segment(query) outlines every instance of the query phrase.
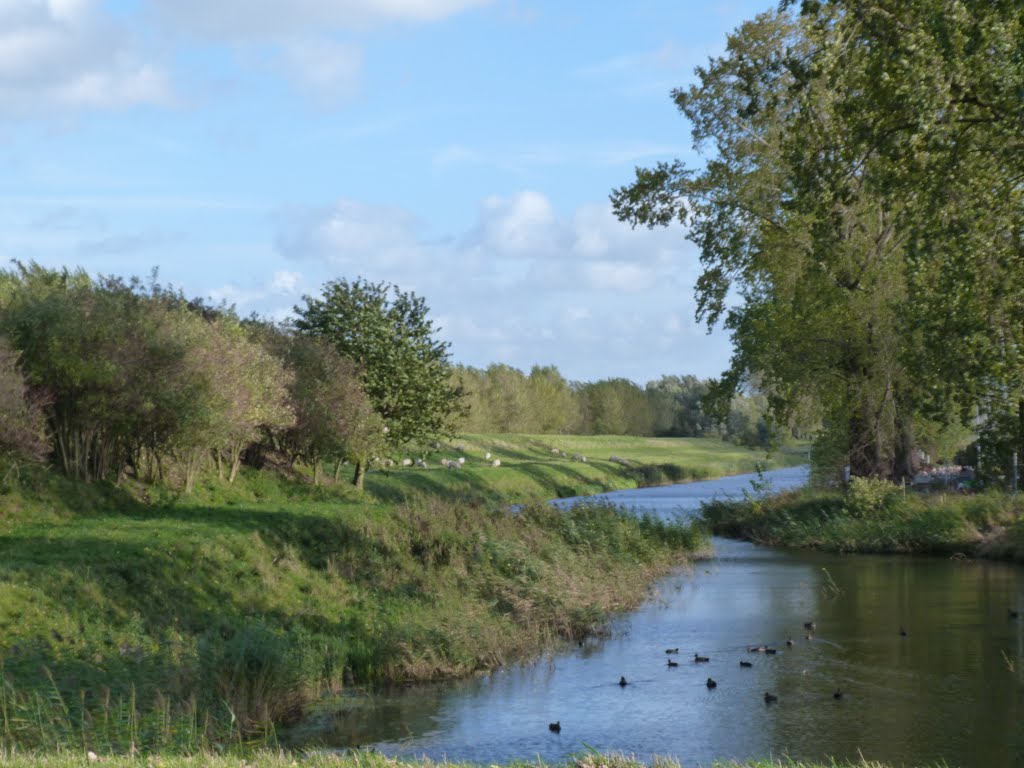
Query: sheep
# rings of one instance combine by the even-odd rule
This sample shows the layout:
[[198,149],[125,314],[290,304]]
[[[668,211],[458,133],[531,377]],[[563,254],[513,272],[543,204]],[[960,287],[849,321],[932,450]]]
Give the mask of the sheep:
[[501,466],[501,463],[500,459],[495,459],[491,462],[491,466],[496,468]]
[[491,454],[492,453],[489,452],[485,453],[485,460],[491,460]]
[[581,454],[577,453],[573,455],[572,460],[581,462],[586,464],[587,460],[586,457]]
[[427,463],[424,459],[420,458],[415,460],[415,466],[419,468],[427,468]]
[[402,467],[409,467],[413,465],[413,460],[410,458],[403,458],[401,463]]
[[458,459],[458,463],[460,466],[464,465],[466,460],[465,459],[464,457],[459,457]]

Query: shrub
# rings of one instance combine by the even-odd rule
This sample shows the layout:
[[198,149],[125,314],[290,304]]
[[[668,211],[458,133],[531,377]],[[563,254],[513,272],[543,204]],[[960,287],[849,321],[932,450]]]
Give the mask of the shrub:
[[870,517],[893,508],[898,504],[902,497],[901,489],[888,481],[874,478],[855,477],[851,481],[846,494],[845,505],[847,512],[853,517]]

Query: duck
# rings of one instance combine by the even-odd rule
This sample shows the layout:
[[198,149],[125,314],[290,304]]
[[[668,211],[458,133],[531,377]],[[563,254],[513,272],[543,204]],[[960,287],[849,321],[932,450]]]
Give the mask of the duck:
[[754,646],[748,647],[748,652],[764,652],[768,649],[763,645],[758,646]]
[[836,689],[836,690],[833,694],[833,698],[837,700],[838,700],[842,699],[843,695],[842,691],[840,689]]
[[694,657],[694,663],[704,663],[710,661],[709,657],[701,656],[695,652]]
[[805,640],[809,640],[807,641],[813,640],[814,637],[813,634],[809,633],[808,632],[805,636]]
[[1019,611],[1008,607],[1008,618],[1013,619],[1019,618]]
[[899,629],[899,633],[901,637],[906,637],[908,634],[906,629],[901,625]]
[[629,684],[624,676],[620,676],[619,685],[619,686],[624,687]]
[[739,663],[740,667],[745,668],[750,668],[753,666],[751,662],[741,660]]
[[678,654],[679,652],[679,648],[677,647],[673,648],[665,649],[665,653],[668,654]]
[[678,667],[679,663],[668,658],[667,662],[667,666],[670,667]]
[[814,630],[816,627],[816,623],[813,621],[809,621],[804,623],[804,628],[808,630]]
[[769,692],[765,692],[764,696],[764,700],[766,704],[771,704],[778,701],[778,696],[774,695]]
[[711,678],[709,677],[707,680],[706,685],[708,689],[713,689],[717,687],[717,682]]
[[765,653],[769,655],[774,655],[777,653],[777,649],[771,648],[765,648]]
[[790,647],[794,646],[794,640],[790,636],[786,641],[786,645]]
[[556,733],[560,733],[561,730],[560,721],[557,721],[553,723],[549,723],[549,731]]

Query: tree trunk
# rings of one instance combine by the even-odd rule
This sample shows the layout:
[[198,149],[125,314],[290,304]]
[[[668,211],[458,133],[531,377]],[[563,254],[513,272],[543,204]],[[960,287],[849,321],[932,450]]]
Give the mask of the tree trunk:
[[318,487],[321,483],[322,467],[322,462],[318,459],[313,461],[313,475],[314,485]]
[[357,460],[355,463],[355,471],[353,480],[353,484],[357,489],[362,490],[364,486],[364,478],[366,469],[364,460]]

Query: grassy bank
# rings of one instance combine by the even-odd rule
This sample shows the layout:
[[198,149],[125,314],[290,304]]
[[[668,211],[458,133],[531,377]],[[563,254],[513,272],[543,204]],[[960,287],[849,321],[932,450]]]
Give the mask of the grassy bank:
[[136,745],[155,750],[192,750],[216,740],[261,740],[272,725],[292,722],[317,696],[350,685],[381,681],[423,680],[463,675],[517,661],[601,630],[612,613],[634,607],[645,597],[652,581],[683,561],[703,540],[691,527],[634,518],[608,506],[590,504],[562,514],[539,502],[513,514],[499,506],[445,495],[413,496],[405,489],[401,503],[383,503],[345,488],[315,488],[266,472],[246,471],[233,487],[211,479],[193,497],[178,497],[156,488],[116,488],[71,483],[50,473],[23,473],[19,486],[0,495],[0,747],[51,750],[70,745],[110,752]]
[[[516,500],[578,496],[614,490],[689,481],[756,471],[759,466],[769,469],[806,463],[806,448],[787,447],[768,454],[716,440],[700,438],[654,438],[623,436],[490,435],[466,435],[440,443],[438,449],[392,456],[396,466],[372,472],[366,477],[367,490],[382,499],[396,500],[412,492],[469,494],[490,499],[500,498]],[[441,461],[461,458],[466,461],[457,471],[442,466]],[[427,467],[401,467],[402,459],[425,459]],[[500,467],[492,467],[493,460],[500,460]]]
[[[248,756],[240,761],[238,757],[208,754],[186,757],[164,757],[144,761],[127,757],[100,757],[95,762],[107,768],[138,768],[144,766],[155,768],[237,768],[241,765],[248,768],[295,768],[301,758],[301,765],[311,768],[480,768],[471,764],[422,760],[406,760],[389,758],[371,751],[359,751],[346,754],[327,754],[315,753],[298,756],[285,752],[263,752]],[[557,764],[525,761],[508,764],[508,768],[681,768],[681,763],[670,758],[659,758],[648,764],[626,756],[585,753],[565,763]],[[79,768],[89,760],[80,752],[65,752],[58,754],[32,755],[0,754],[0,768]],[[740,763],[717,761],[707,768],[886,768],[886,764],[865,760],[853,763],[841,762],[809,762],[785,760],[760,760]]]
[[714,533],[764,544],[846,552],[963,554],[969,556],[1024,560],[1024,498],[997,493],[970,495],[944,494],[920,495],[882,482],[855,481],[848,492],[808,489],[765,498],[734,501],[716,501],[704,507],[703,516]]

